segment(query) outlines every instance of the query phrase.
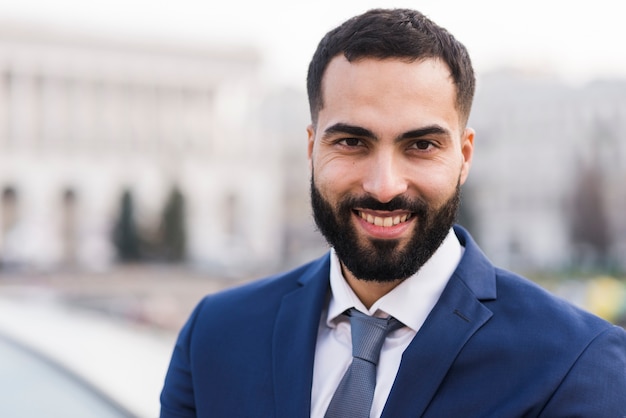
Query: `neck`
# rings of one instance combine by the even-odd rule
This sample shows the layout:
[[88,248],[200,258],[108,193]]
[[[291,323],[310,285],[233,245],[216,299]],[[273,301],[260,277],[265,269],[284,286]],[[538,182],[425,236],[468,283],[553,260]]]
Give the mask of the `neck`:
[[380,282],[364,280],[355,277],[342,263],[342,272],[348,284],[365,307],[369,309],[375,302],[388,293],[401,283],[401,279],[388,282]]

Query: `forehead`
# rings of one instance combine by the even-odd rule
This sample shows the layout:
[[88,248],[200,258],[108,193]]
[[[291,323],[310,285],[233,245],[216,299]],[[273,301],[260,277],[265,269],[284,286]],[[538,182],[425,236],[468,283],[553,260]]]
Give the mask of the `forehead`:
[[456,90],[448,67],[442,60],[432,58],[412,61],[397,58],[385,59],[364,58],[350,62],[341,54],[332,59],[327,68],[322,85],[323,106],[319,113],[321,123],[324,118],[329,122],[353,122],[361,124],[389,120],[395,123],[419,124],[422,119],[424,123],[453,123],[459,120],[459,114],[456,105]]

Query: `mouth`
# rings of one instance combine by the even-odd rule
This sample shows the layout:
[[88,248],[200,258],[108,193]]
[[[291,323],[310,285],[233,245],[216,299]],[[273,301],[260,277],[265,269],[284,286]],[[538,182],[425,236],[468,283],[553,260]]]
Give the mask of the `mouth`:
[[390,227],[398,225],[406,222],[412,218],[412,213],[405,213],[397,214],[386,216],[381,216],[377,214],[367,213],[361,210],[356,210],[357,215],[365,221],[370,224],[381,227]]

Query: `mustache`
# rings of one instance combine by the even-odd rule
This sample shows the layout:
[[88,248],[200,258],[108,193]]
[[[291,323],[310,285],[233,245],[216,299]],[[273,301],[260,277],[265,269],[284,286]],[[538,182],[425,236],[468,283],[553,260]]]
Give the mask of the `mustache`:
[[422,199],[418,197],[412,198],[400,195],[387,202],[381,202],[370,196],[356,196],[346,197],[341,204],[342,209],[349,209],[351,210],[355,208],[366,209],[378,211],[389,211],[402,210],[422,215],[428,212],[428,204]]

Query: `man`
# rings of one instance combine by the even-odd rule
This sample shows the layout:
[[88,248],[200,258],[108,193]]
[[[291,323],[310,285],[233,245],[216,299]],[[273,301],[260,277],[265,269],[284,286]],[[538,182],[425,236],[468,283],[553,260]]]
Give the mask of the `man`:
[[[373,10],[346,22],[323,37],[310,65],[307,81],[312,123],[307,129],[313,213],[319,229],[332,247],[330,254],[290,272],[204,298],[179,335],[161,398],[163,417],[438,417],[626,417],[626,331],[562,302],[523,278],[493,267],[464,229],[454,225],[461,186],[468,176],[474,149],[474,132],[466,126],[474,90],[474,74],[466,49],[446,31],[412,10]],[[373,359],[360,354],[364,323],[379,321],[384,329]],[[360,389],[352,380],[362,369],[367,383]]]

